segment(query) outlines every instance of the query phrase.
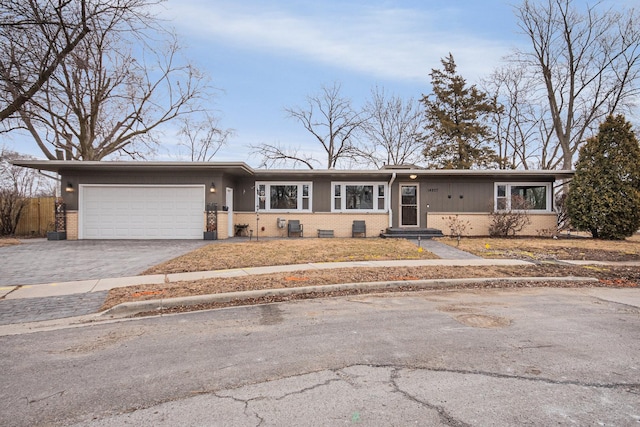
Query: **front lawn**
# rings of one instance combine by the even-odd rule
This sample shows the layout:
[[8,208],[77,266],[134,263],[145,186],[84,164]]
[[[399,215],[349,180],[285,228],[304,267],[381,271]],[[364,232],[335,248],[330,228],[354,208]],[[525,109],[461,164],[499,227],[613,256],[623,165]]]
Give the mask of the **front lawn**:
[[[300,271],[227,278],[215,278],[191,281],[143,285],[111,289],[102,310],[124,302],[240,291],[363,282],[390,281],[408,281],[422,279],[493,277],[541,277],[533,282],[524,279],[520,282],[506,284],[502,282],[470,283],[455,287],[475,289],[507,287],[556,286],[582,286],[637,287],[640,282],[640,267],[628,266],[579,266],[545,262],[526,266],[510,267],[491,266],[475,267],[444,266],[377,268],[366,267],[319,270],[302,267]],[[317,262],[413,259],[431,259],[436,257],[427,251],[419,252],[417,247],[407,239],[293,239],[213,243],[147,270],[146,274],[164,274],[180,272]],[[487,257],[507,257],[547,259],[565,257],[574,259],[578,256],[593,260],[614,259],[640,259],[640,236],[624,242],[613,242],[588,239],[554,239],[520,238],[516,239],[462,238],[459,248]],[[290,299],[315,297],[310,294],[301,296],[269,297],[193,306],[182,306],[166,312],[205,309],[240,304],[264,303]],[[600,282],[558,282],[551,278],[559,276],[585,276],[598,278]],[[361,291],[336,291],[329,295],[344,295]],[[457,246],[455,239],[438,239],[445,243]],[[412,290],[410,283],[403,290]]]
[[579,237],[553,239],[549,238],[492,238],[486,237],[462,238],[458,244],[457,239],[449,238],[437,239],[444,243],[486,258],[510,258],[531,259],[586,260],[609,261],[640,261],[640,235],[636,235],[623,241],[613,241]]
[[313,238],[311,239],[289,239],[216,243],[205,246],[182,256],[151,268],[142,274],[163,274],[265,266],[327,262],[364,261],[414,259],[432,259],[437,257],[426,251],[420,252],[417,246],[406,239],[352,238],[333,238],[321,239]]

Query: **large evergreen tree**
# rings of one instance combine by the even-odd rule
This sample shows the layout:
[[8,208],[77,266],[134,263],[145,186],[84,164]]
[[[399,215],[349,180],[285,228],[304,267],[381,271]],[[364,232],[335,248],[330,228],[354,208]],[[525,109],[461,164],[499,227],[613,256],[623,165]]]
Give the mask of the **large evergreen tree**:
[[590,138],[580,151],[575,175],[570,185],[567,201],[567,207],[572,226],[579,230],[589,231],[594,238],[611,239],[623,239],[630,236],[640,228],[640,145],[628,121],[621,115],[616,116],[610,115],[600,126],[597,136]]
[[453,55],[441,60],[444,69],[433,69],[430,74],[433,94],[423,96],[421,101],[425,107],[425,148],[423,152],[430,167],[446,169],[469,169],[477,167],[495,167],[498,157],[495,151],[489,144],[493,136],[490,128],[484,119],[490,114],[497,111],[498,107],[488,96],[474,85],[468,87],[464,78],[457,74]]

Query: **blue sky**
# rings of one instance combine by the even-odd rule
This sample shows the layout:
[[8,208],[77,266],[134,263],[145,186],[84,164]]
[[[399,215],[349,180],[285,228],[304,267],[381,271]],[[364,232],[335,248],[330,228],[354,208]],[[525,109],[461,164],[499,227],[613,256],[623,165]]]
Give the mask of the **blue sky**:
[[316,94],[323,84],[341,83],[343,95],[350,98],[356,107],[362,105],[375,85],[404,98],[418,98],[429,91],[429,71],[440,66],[440,59],[452,52],[460,72],[471,83],[489,74],[509,50],[525,40],[517,34],[517,27],[510,4],[506,0],[354,1],[306,1],[168,0],[161,15],[177,29],[191,58],[211,75],[214,85],[221,90],[215,105],[221,117],[221,126],[235,129],[235,134],[215,159],[223,161],[241,160],[257,167],[258,160],[249,153],[248,144],[271,143],[316,152],[312,137],[295,120],[287,118],[283,108],[304,105],[306,96]]
[[[260,160],[251,154],[247,145],[265,143],[301,148],[324,158],[310,135],[300,124],[286,116],[283,108],[304,105],[306,96],[318,93],[322,85],[341,84],[343,95],[350,98],[356,108],[363,104],[375,85],[384,88],[386,93],[416,99],[429,92],[430,70],[441,66],[440,59],[452,52],[460,73],[471,84],[490,73],[514,47],[526,47],[526,39],[519,33],[511,4],[519,0],[425,0],[421,1],[349,0],[304,1],[300,0],[167,0],[159,10],[159,14],[177,33],[188,57],[200,68],[208,73],[219,92],[213,107],[218,113],[222,127],[235,129],[234,135],[214,159],[220,161],[244,161],[256,167]],[[179,160],[173,148],[174,136],[168,129],[155,160]],[[29,140],[4,141],[9,148],[42,157],[34,143]],[[637,0],[607,0],[607,4],[630,5]]]

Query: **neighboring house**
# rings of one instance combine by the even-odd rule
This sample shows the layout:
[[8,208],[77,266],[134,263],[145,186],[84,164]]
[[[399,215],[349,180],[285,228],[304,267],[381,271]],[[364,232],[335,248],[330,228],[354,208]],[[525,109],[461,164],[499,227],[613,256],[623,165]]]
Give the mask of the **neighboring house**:
[[367,236],[376,236],[387,231],[433,229],[449,234],[448,217],[457,215],[461,221],[469,221],[466,235],[487,235],[492,210],[509,209],[512,195],[523,197],[531,203],[531,224],[520,234],[537,235],[556,226],[556,215],[553,208],[554,182],[572,177],[573,171],[509,170],[430,170],[402,167],[389,167],[379,170],[275,170],[253,169],[244,163],[226,162],[135,162],[41,161],[19,160],[16,165],[57,173],[61,176],[62,196],[67,206],[67,239],[202,239],[206,221],[205,210],[218,208],[216,227],[217,237],[222,240],[239,232],[265,237],[286,236],[288,220],[299,220],[303,227],[303,237],[318,237],[318,230],[326,230],[336,237],[351,237],[353,220],[366,221]]

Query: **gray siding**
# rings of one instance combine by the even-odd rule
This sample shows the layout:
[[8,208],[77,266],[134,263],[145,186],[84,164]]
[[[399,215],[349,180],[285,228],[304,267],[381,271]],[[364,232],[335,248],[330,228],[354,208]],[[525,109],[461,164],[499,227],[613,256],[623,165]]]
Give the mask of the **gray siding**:
[[331,212],[331,179],[318,179],[313,181],[313,212]]
[[422,204],[425,209],[429,203],[429,212],[490,212],[493,201],[493,197],[494,185],[493,181],[481,182],[459,182],[427,181],[420,184],[421,196]]
[[[313,212],[331,212],[332,203],[331,190],[331,182],[386,182],[390,177],[364,171],[360,174],[333,172],[329,174],[311,171],[307,174],[279,172],[257,174],[252,176],[244,172],[210,170],[177,168],[171,170],[150,168],[146,170],[85,170],[72,167],[61,172],[63,189],[69,181],[77,190],[80,184],[159,185],[204,185],[206,203],[217,203],[220,208],[226,204],[226,187],[234,188],[234,211],[254,212],[256,204],[255,181],[271,181],[312,182],[312,202]],[[532,176],[523,171],[522,175],[516,174],[496,174],[496,176],[420,176],[412,182],[407,175],[399,175],[391,189],[392,198],[390,206],[393,211],[393,226],[399,226],[399,184],[419,183],[419,225],[425,228],[427,207],[429,213],[460,212],[491,212],[495,182],[553,182],[553,176]],[[63,190],[63,197],[69,210],[78,210],[78,191],[67,193]],[[208,190],[213,181],[217,191],[212,195]]]
[[[82,172],[73,173],[69,172],[61,175],[63,186],[62,195],[68,210],[78,210],[78,190],[80,184],[130,185],[205,185],[205,203],[218,203],[220,208],[224,205],[226,196],[225,187],[235,187],[235,180],[221,175],[202,172],[177,172],[173,173],[144,172],[124,173],[95,172],[90,174]],[[71,182],[76,191],[72,193],[68,193],[63,190],[67,182]],[[216,187],[216,194],[210,194],[209,188],[213,181]]]

